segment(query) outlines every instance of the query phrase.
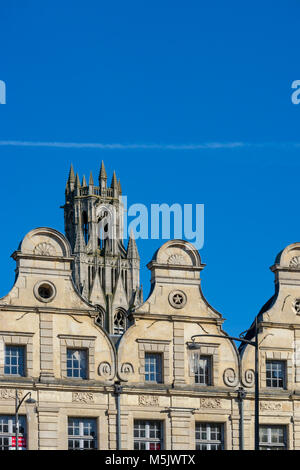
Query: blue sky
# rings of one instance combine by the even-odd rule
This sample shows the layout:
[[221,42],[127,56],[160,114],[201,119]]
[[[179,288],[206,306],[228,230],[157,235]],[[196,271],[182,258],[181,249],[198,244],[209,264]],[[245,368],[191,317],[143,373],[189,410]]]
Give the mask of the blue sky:
[[[269,270],[277,253],[288,244],[300,240],[299,200],[300,148],[300,107],[291,103],[292,81],[300,79],[299,40],[299,1],[240,2],[236,1],[120,1],[11,1],[1,6],[0,29],[1,52],[0,77],[7,85],[7,105],[0,105],[0,147],[1,167],[0,295],[7,293],[14,282],[14,262],[9,258],[26,232],[37,226],[50,226],[63,231],[64,188],[71,161],[81,177],[92,169],[96,178],[103,158],[110,178],[115,168],[129,203],[205,204],[205,242],[200,254],[207,266],[202,274],[202,287],[207,300],[225,316],[225,331],[236,334],[247,328],[260,307],[273,293],[273,275]],[[146,294],[149,289],[149,274],[146,265],[163,240],[139,241],[142,269],[142,279]],[[53,142],[99,144],[94,147],[50,146]],[[206,143],[220,143],[219,147],[200,148]],[[105,144],[119,144],[110,149],[105,148]]]

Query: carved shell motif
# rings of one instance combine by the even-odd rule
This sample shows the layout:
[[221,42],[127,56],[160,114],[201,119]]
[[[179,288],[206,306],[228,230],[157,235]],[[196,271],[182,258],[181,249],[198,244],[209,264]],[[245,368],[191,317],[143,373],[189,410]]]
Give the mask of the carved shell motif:
[[300,268],[300,256],[294,256],[290,261],[289,267],[290,266],[292,268],[296,269]]
[[170,264],[178,265],[182,265],[186,264],[183,256],[178,254],[173,254],[168,258],[167,263]]
[[53,246],[49,243],[45,242],[43,242],[39,244],[34,248],[34,253],[35,255],[50,256],[54,256],[55,254],[55,250]]

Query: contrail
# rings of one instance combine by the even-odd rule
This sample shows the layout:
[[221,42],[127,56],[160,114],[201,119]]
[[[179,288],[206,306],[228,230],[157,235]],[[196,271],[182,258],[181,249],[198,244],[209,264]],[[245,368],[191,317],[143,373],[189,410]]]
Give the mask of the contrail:
[[59,148],[82,149],[93,149],[116,150],[137,150],[141,149],[176,150],[194,150],[217,149],[230,149],[248,147],[262,148],[265,147],[300,147],[300,142],[264,142],[260,143],[238,142],[212,142],[202,143],[180,144],[143,143],[118,143],[76,142],[58,142],[36,141],[0,140],[0,146],[19,147],[40,147]]

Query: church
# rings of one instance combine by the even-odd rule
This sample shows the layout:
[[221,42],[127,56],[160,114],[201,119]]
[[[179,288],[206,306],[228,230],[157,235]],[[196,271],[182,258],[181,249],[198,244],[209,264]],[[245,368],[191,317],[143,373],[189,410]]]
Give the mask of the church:
[[88,184],[84,176],[82,181],[71,166],[65,190],[64,216],[65,235],[52,228],[42,227],[31,230],[23,239],[12,256],[16,263],[16,279],[12,290],[0,300],[0,449],[8,450],[250,450],[256,447],[263,450],[300,449],[300,328],[300,243],[292,244],[280,251],[271,267],[275,280],[275,292],[254,318],[239,348],[224,328],[224,318],[204,297],[201,287],[201,279],[205,274],[205,265],[195,247],[185,240],[169,240],[156,251],[147,266],[151,273],[151,287],[149,297],[144,301],[140,280],[140,259],[137,244],[132,234],[126,247],[123,242],[123,224],[122,187],[114,171],[110,187],[103,161],[97,182],[91,173]]

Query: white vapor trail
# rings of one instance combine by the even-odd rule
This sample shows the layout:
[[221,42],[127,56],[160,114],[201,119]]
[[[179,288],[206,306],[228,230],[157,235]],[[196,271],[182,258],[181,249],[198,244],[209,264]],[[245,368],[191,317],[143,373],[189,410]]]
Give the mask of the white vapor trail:
[[0,140],[0,146],[19,147],[40,147],[59,148],[82,149],[93,149],[116,150],[136,150],[143,149],[174,150],[194,150],[217,149],[230,149],[246,147],[253,147],[257,148],[264,147],[300,147],[300,142],[288,142],[284,143],[276,142],[251,143],[245,142],[214,142],[190,144],[170,144],[148,143],[133,143],[129,144],[115,143],[101,143],[93,142],[95,143],[85,142],[81,143],[77,142],[58,142],[36,141]]

